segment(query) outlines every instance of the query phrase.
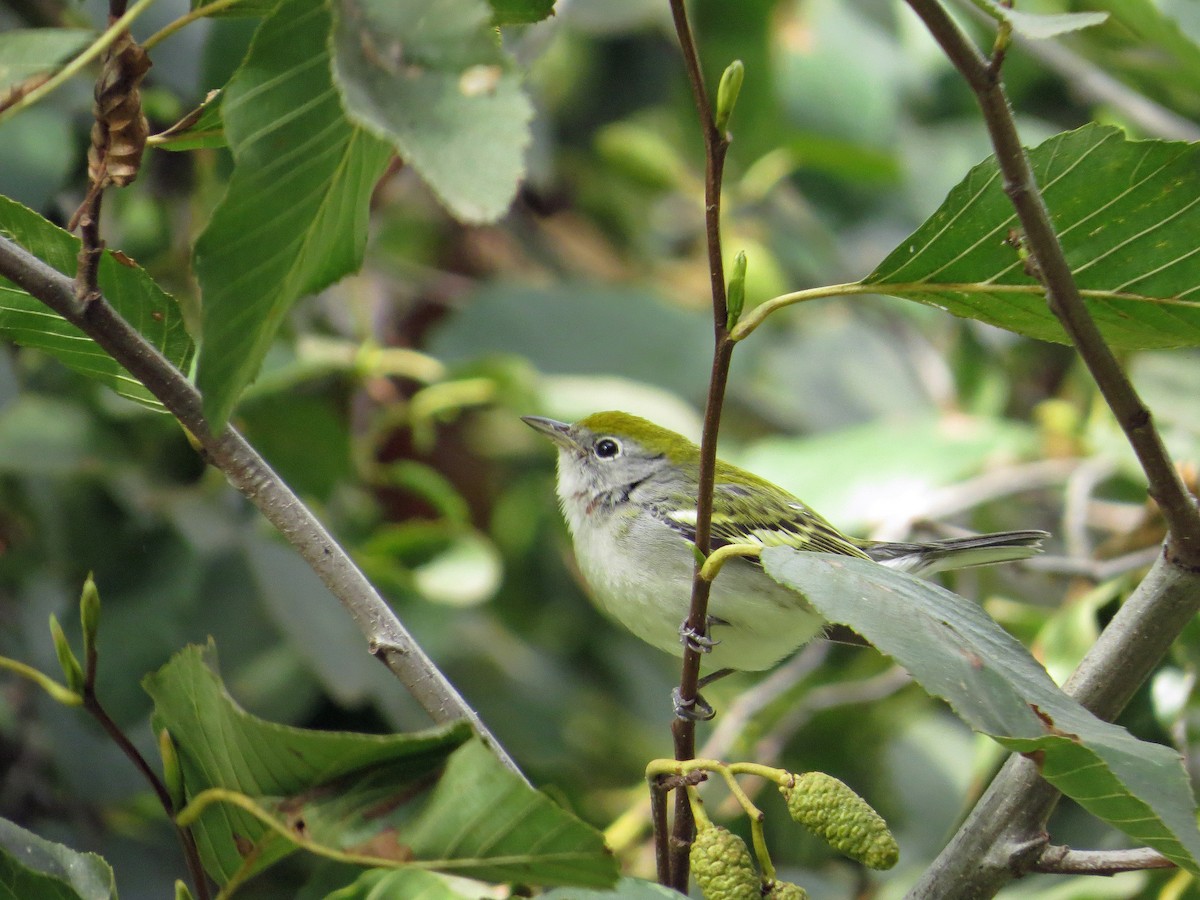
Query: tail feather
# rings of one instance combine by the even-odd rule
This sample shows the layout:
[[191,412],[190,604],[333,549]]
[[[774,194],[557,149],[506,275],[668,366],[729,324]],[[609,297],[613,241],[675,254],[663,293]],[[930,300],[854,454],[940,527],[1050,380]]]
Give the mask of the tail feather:
[[1049,536],[1046,532],[1037,530],[1023,530],[988,534],[923,543],[891,542],[867,542],[862,545],[869,557],[884,565],[914,574],[925,575],[945,570],[983,566],[1029,558],[1041,552],[1043,540]]

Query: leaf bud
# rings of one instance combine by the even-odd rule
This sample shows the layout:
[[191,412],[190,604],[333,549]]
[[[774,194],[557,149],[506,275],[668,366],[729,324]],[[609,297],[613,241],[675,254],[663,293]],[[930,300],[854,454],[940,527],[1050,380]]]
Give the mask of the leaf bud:
[[100,597],[91,572],[89,573],[83,586],[80,602],[80,616],[83,634],[85,657],[94,649],[98,630],[100,611]]
[[185,797],[182,772],[176,747],[167,729],[163,728],[159,731],[158,738],[159,751],[163,767],[163,782],[175,810],[179,810],[183,806]]
[[718,86],[715,115],[715,125],[718,132],[724,135],[740,92],[744,78],[744,66],[741,60],[734,60],[727,67],[723,73]]
[[695,880],[706,900],[761,900],[760,881],[754,869],[749,849],[741,838],[724,827],[711,825],[700,827],[690,851],[690,861]]
[[745,284],[747,268],[747,258],[744,250],[738,252],[733,262],[732,273],[728,284],[726,298],[727,321],[726,326],[731,331],[737,323],[743,310],[745,298]]
[[792,818],[826,841],[831,847],[873,869],[888,869],[896,864],[899,854],[898,846],[885,821],[868,803],[840,780],[822,772],[809,772],[794,778],[794,783],[779,785]]
[[65,677],[67,685],[74,693],[82,693],[85,680],[83,670],[68,641],[55,615],[51,613],[49,625],[57,657]]

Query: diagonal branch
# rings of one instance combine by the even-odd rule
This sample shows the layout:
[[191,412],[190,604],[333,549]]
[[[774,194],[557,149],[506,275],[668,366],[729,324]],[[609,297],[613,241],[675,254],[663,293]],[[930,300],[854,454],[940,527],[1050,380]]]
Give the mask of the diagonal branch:
[[368,641],[369,650],[386,665],[437,723],[467,719],[480,737],[512,771],[520,771],[474,711],[428,657],[340,545],[234,427],[213,434],[203,414],[199,391],[98,294],[84,304],[76,297],[72,280],[4,236],[0,236],[0,274],[37,298],[91,338],[153,393],[201,445],[207,461],[223,472],[230,483],[245,495],[294,547],[346,609]]
[[1011,109],[996,66],[980,53],[936,0],[908,0],[909,5],[924,23],[976,95],[1005,182],[1004,186],[1017,214],[1046,292],[1048,304],[1072,341],[1129,441],[1148,479],[1150,494],[1162,509],[1170,531],[1165,552],[1175,564],[1200,572],[1200,514],[1171,461],[1151,416],[1100,333],[1080,295],[1019,138]]

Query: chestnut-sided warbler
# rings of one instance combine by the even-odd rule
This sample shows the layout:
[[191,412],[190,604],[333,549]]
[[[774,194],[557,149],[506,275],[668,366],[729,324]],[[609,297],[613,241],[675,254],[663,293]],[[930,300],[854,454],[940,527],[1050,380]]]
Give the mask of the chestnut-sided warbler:
[[[642,639],[668,652],[682,654],[681,626],[688,614],[695,561],[694,548],[700,448],[682,436],[639,417],[616,411],[595,413],[574,424],[529,415],[522,420],[554,442],[559,449],[557,492],[573,541],[578,564],[598,607]],[[1018,560],[1038,554],[1045,532],[1030,529],[923,543],[877,542],[847,537],[793,495],[754,474],[718,460],[713,500],[712,549],[731,544],[778,545],[874,560],[885,566],[918,574]],[[773,581],[754,558],[735,558],[726,563],[713,584],[708,608],[710,633],[699,645],[707,651],[704,669],[762,670],[769,667],[817,635],[825,624],[800,594]]]

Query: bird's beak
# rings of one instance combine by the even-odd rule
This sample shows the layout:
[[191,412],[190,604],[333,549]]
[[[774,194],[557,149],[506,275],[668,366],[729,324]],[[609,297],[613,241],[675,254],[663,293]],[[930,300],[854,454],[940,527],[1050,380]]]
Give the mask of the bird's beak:
[[531,427],[564,449],[578,450],[578,443],[571,434],[571,424],[544,417],[534,416],[522,416],[522,420]]

